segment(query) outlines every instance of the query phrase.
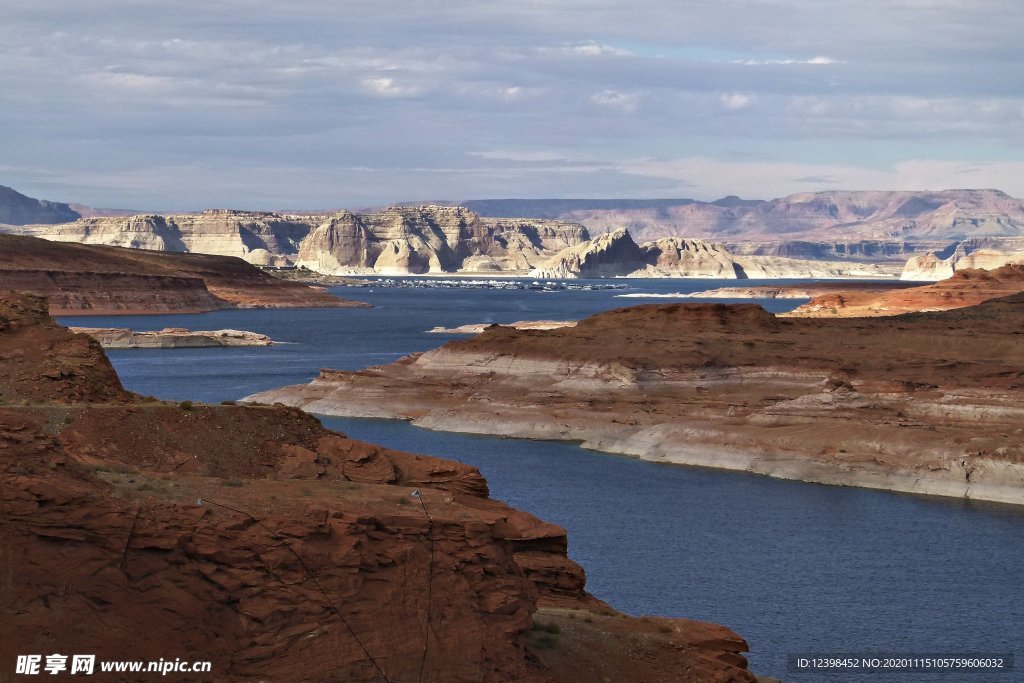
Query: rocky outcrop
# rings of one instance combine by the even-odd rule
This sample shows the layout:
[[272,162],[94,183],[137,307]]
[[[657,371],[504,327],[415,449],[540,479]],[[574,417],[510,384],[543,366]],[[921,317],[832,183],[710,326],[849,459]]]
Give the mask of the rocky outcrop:
[[[518,321],[510,323],[503,323],[502,326],[510,327],[516,329],[526,329],[543,330],[574,326],[576,321],[538,320],[540,321]],[[478,334],[495,324],[491,323],[476,323],[463,325],[452,328],[440,327],[435,327],[427,331],[428,333],[443,334]]]
[[63,223],[79,219],[80,215],[67,204],[34,199],[26,196],[6,186],[0,186],[0,224],[19,226],[29,224],[48,224]]
[[964,269],[995,269],[1007,264],[1017,264],[1024,263],[1024,238],[980,238],[958,242],[941,250],[910,258],[907,262],[900,279],[914,281],[932,281],[950,278],[956,271]]
[[97,340],[104,349],[161,348],[235,347],[268,346],[274,343],[272,339],[265,335],[247,331],[225,329],[221,330],[195,331],[182,328],[167,328],[157,331],[138,331],[125,328],[100,328],[72,327],[73,332],[87,335]]
[[743,272],[732,255],[721,244],[698,240],[670,237],[647,243],[641,246],[647,265],[641,271],[651,277],[702,277],[728,279],[740,277]]
[[1024,291],[1024,265],[1007,265],[991,271],[980,269],[957,270],[950,278],[930,285],[910,287],[896,287],[882,290],[869,288],[853,289],[846,287],[816,295],[813,300],[782,316],[827,318],[836,317],[877,317],[919,312],[943,311],[975,306],[984,302]]
[[843,292],[855,291],[876,294],[892,289],[915,287],[915,283],[894,282],[850,282],[789,284],[773,286],[724,287],[688,293],[632,293],[616,295],[617,298],[655,299],[792,299],[811,298]]
[[[462,206],[396,206],[377,212],[324,215],[218,210],[192,214],[88,217],[59,225],[0,226],[1,231],[61,241],[102,244],[145,249],[237,256],[255,264],[278,266],[301,264],[316,271],[335,275],[377,273],[397,275],[454,272],[536,272],[568,275],[580,253],[558,254],[564,249],[604,250],[603,243],[585,247],[589,228],[597,234],[629,230],[646,251],[641,259],[631,252],[615,267],[608,258],[590,255],[593,270],[624,275],[645,270],[657,277],[730,277],[730,258],[750,277],[875,277],[888,273],[893,263],[943,250],[953,241],[1024,237],[1024,202],[994,190],[949,190],[938,192],[835,192],[803,193],[768,201],[727,197],[712,203],[688,200],[519,200],[466,202],[487,216]],[[951,271],[945,265],[923,262],[910,269],[919,276],[946,277]],[[980,255],[963,267],[1001,266]],[[513,211],[528,218],[506,218]]]
[[273,278],[241,259],[197,254],[166,253],[92,245],[59,244],[35,238],[0,234],[0,288],[27,292],[46,297],[54,314],[98,314],[121,313],[192,312],[234,308],[290,307],[346,307],[367,305],[337,298],[321,289]]
[[787,278],[852,278],[859,277],[882,278],[895,276],[897,267],[856,262],[822,261],[763,256],[736,256],[719,243],[674,237],[637,245],[628,230],[621,229],[565,249],[530,272],[530,276],[540,278],[592,278],[615,277],[664,278],[768,279]]
[[1024,349],[1017,338],[1024,325],[1024,293],[957,310],[876,318],[817,320],[774,317],[755,305],[661,304],[615,310],[582,320],[574,327],[542,331],[490,327],[479,336],[360,373],[325,371],[314,382],[255,395],[252,400],[285,402],[317,413],[407,419],[427,428],[531,438],[581,441],[585,447],[665,462],[733,469],[792,479],[1024,504],[1024,452],[1022,448]]
[[559,250],[588,238],[585,229],[578,225],[554,221],[504,219],[483,220],[463,207],[421,206],[417,207],[394,207],[375,214],[339,213],[317,226],[302,243],[296,261],[301,266],[327,274],[420,274],[450,272],[525,271],[541,259]]
[[526,271],[540,260],[590,237],[582,226],[566,222],[522,219],[483,219],[462,207],[424,205],[417,207],[392,207],[380,212],[355,214],[346,210],[330,216],[284,214],[210,209],[199,214],[115,216],[85,218],[61,225],[4,226],[3,232],[39,237],[54,241],[110,245],[139,249],[235,256],[260,266],[300,265],[324,274],[378,273],[395,275],[467,271]]
[[58,226],[28,226],[7,232],[44,238],[52,241],[94,244],[161,251],[196,253],[239,257],[258,265],[286,265],[297,252],[299,243],[319,221],[317,217],[287,216],[274,213],[222,210],[214,209],[197,214],[116,216],[85,218]]
[[904,261],[911,256],[920,254],[929,250],[938,250],[948,246],[948,240],[919,240],[907,241],[876,239],[872,240],[843,240],[838,238],[830,241],[788,240],[727,240],[723,243],[729,251],[739,256],[765,256],[809,260],[836,261],[855,261],[867,263],[881,263]]
[[[0,570],[5,578],[0,597],[0,660],[41,652],[92,653],[100,660],[187,658],[212,663],[212,672],[188,680],[581,682],[630,670],[647,681],[754,681],[742,656],[747,644],[726,628],[678,619],[639,620],[621,615],[586,593],[584,571],[566,556],[566,531],[487,497],[487,484],[476,469],[459,463],[383,449],[324,429],[314,418],[290,408],[170,404],[125,393],[95,341],[55,325],[39,298],[5,294],[0,303]],[[555,638],[538,640],[535,615],[550,623],[581,621]],[[563,651],[590,653],[582,670]],[[153,676],[145,673],[118,680],[141,681]]]
[[624,229],[596,237],[592,240],[564,249],[551,259],[530,271],[530,277],[559,279],[572,278],[597,278],[623,276],[646,268],[648,264],[645,259],[647,255],[633,240],[628,232]]

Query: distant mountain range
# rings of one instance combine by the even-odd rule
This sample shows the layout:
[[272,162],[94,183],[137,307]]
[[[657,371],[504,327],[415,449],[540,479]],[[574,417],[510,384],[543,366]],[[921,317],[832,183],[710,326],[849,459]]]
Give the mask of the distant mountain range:
[[634,199],[549,199],[469,200],[460,203],[482,216],[510,216],[547,218],[578,222],[597,234],[627,228],[639,242],[674,236],[732,241],[852,240],[913,241],[948,241],[984,237],[1024,237],[1024,201],[990,188],[936,191],[843,191],[802,193],[771,200],[744,200],[732,195],[710,203],[685,199],[638,200]]
[[1024,261],[1024,202],[997,190],[893,191],[801,193],[774,200],[745,200],[731,195],[713,202],[684,199],[501,199],[414,206],[407,204],[374,211],[286,212],[211,210],[190,213],[129,215],[129,211],[94,209],[33,199],[0,186],[0,231],[60,241],[239,256],[257,265],[300,266],[331,274],[386,273],[505,272],[549,277],[602,276],[722,277],[721,272],[737,277],[869,277],[901,271],[911,280],[947,277],[959,268]]
[[16,225],[65,223],[79,219],[81,215],[65,203],[58,203],[30,198],[6,186],[0,186],[0,224]]

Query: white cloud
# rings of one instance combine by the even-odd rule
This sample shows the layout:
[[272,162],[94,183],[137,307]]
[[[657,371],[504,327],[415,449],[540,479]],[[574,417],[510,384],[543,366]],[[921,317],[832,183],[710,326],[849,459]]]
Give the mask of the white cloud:
[[747,109],[753,106],[756,100],[755,96],[748,94],[735,92],[731,93],[724,93],[719,96],[719,101],[724,108],[731,111],[738,111]]
[[641,94],[636,92],[623,92],[611,89],[607,89],[602,91],[594,93],[589,97],[590,101],[597,105],[602,107],[620,110],[624,112],[631,113],[636,112],[641,100]]
[[366,78],[362,80],[362,84],[372,93],[385,97],[407,97],[416,95],[422,93],[422,88],[409,84],[404,84],[397,82],[394,78],[386,77],[378,77],[376,78]]
[[[340,157],[370,170],[360,198],[380,192],[382,201],[458,195],[674,194],[691,181],[704,189],[762,197],[824,181],[881,187],[903,182],[987,183],[1020,192],[1015,167],[997,165],[1024,159],[1020,133],[1024,107],[1024,42],[1019,40],[1019,0],[869,0],[825,4],[808,0],[720,0],[687,4],[662,0],[528,0],[516,3],[352,0],[342,4],[310,0],[270,3],[263,0],[148,0],[126,14],[122,0],[3,0],[0,4],[0,116],[4,163],[24,171],[4,174],[3,185],[44,184],[49,198],[62,198],[49,169],[57,169],[67,184],[67,198],[108,205],[118,203],[117,195],[90,197],[71,194],[95,176],[150,178],[172,208],[187,188],[219,205],[242,205],[255,195],[212,182],[195,186],[196,164],[213,170],[205,178],[236,176],[264,188],[278,175],[278,195],[309,196],[310,181],[289,172],[297,166],[332,179],[323,192],[349,192],[351,178],[332,174]],[[633,170],[636,158],[702,159],[721,182],[703,183],[694,163],[660,177],[652,161]],[[909,159],[989,160],[997,166],[953,168]],[[386,106],[404,98],[415,99],[415,106]],[[345,196],[330,196],[328,206],[345,205]],[[758,154],[766,166],[747,165]]]
[[565,53],[590,57],[605,56],[633,56],[632,52],[628,50],[596,42],[589,42],[580,44],[564,46],[558,49]]
[[760,60],[746,59],[732,60],[732,63],[747,66],[795,65],[828,65],[845,64],[846,62],[829,57],[820,55],[815,57],[807,59],[770,59]]

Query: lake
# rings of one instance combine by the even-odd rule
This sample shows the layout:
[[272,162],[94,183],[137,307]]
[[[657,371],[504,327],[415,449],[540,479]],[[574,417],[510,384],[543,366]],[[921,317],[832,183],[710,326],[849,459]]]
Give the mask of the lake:
[[[760,674],[801,681],[1018,681],[1012,674],[789,674],[786,669],[787,654],[828,653],[926,654],[931,653],[1014,653],[1024,631],[1024,508],[793,482],[737,473],[657,464],[589,451],[565,442],[535,442],[425,431],[400,421],[324,418],[325,424],[357,438],[391,447],[460,460],[480,468],[490,482],[493,496],[569,529],[570,555],[587,569],[589,590],[614,606],[630,613],[688,617],[727,625],[749,640],[751,669]],[[260,332],[286,343],[264,348],[129,350],[107,352],[128,389],[166,399],[217,402],[313,378],[322,366],[351,370],[389,362],[406,354],[435,347],[454,337],[425,333],[430,327],[527,319],[575,319],[610,308],[666,301],[615,297],[621,293],[697,291],[717,286],[765,284],[754,281],[625,280],[630,289],[552,292],[460,289],[335,289],[339,295],[373,303],[373,309],[311,309],[222,311],[193,315],[64,317],[65,324],[156,329],[173,326],[207,329],[234,328]],[[788,310],[802,300],[761,301],[770,311]]]

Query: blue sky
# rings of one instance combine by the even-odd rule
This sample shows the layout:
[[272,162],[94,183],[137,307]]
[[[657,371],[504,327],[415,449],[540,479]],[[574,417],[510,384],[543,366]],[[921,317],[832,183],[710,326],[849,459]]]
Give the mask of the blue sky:
[[309,209],[370,206],[400,201],[502,197],[771,197],[810,190],[993,187],[1024,196],[1024,11],[1017,0],[629,0],[509,0],[500,3],[462,0],[281,1],[237,0],[2,0],[0,15],[0,182],[37,197],[109,207],[180,210],[214,207]]

